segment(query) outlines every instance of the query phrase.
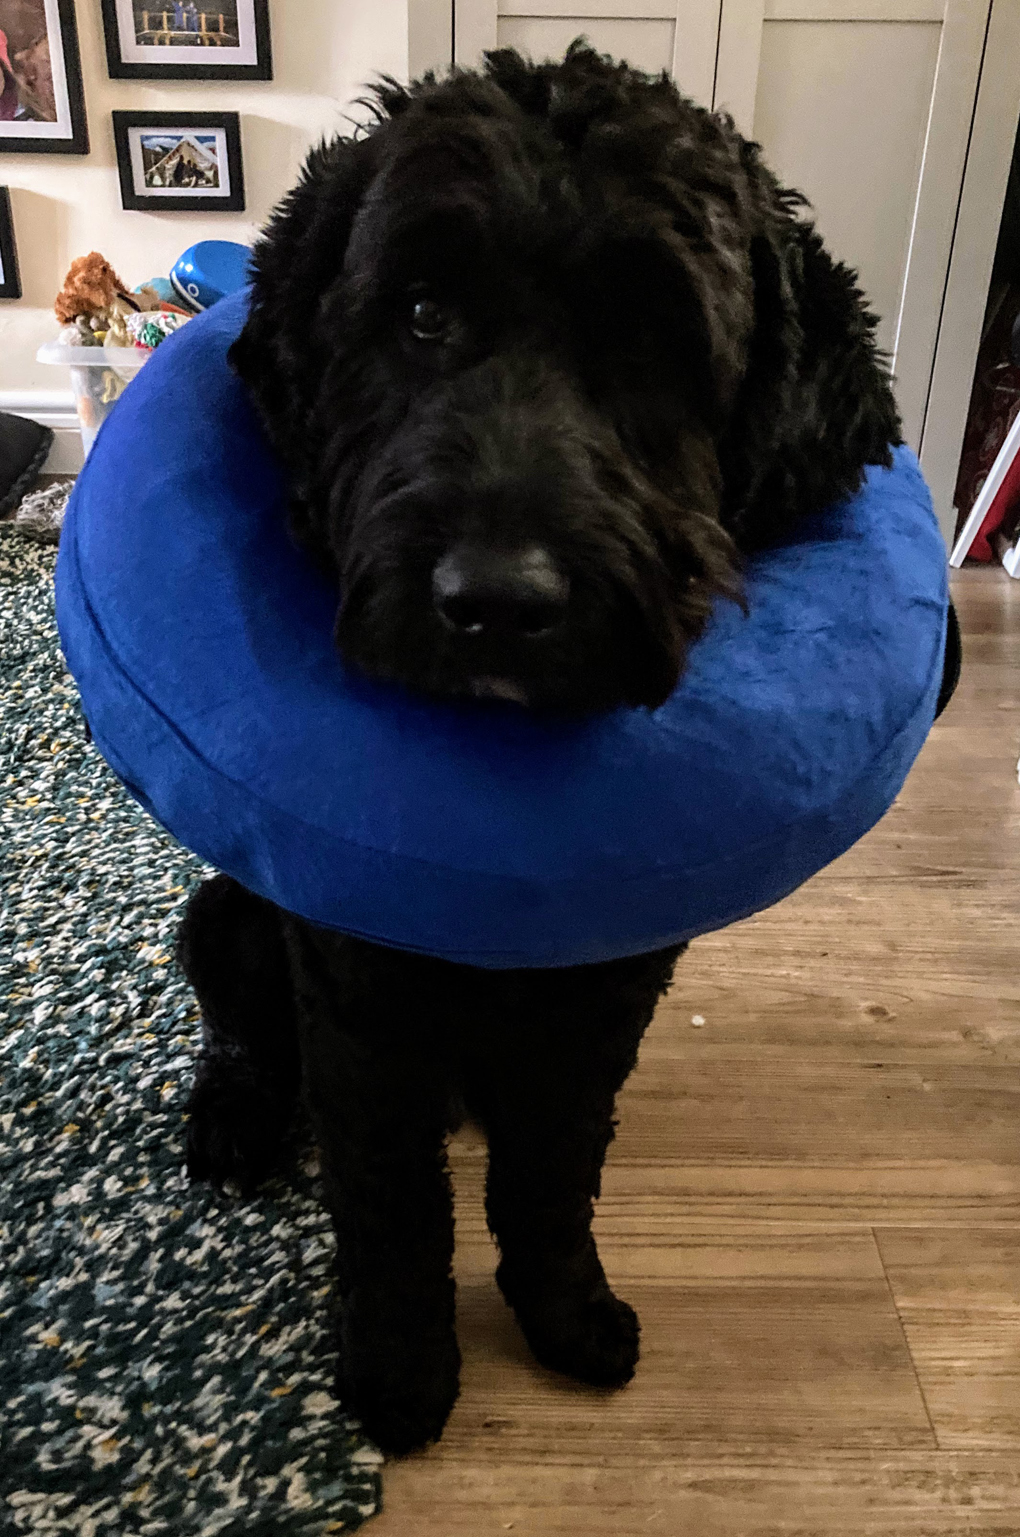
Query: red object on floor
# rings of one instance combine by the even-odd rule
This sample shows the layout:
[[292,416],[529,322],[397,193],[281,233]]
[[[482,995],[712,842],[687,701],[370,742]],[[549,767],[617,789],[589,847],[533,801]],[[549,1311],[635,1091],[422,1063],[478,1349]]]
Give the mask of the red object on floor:
[[[999,311],[982,342],[978,357],[954,501],[959,513],[957,534],[968,516],[1020,410],[1020,368],[1013,364],[1011,346],[1013,324],[1020,309],[1020,291],[1012,287],[999,307]],[[969,558],[990,563],[995,557],[989,538],[1002,523],[1020,492],[1018,463],[1015,459],[968,552]]]
[[[995,553],[990,543],[990,535],[1005,525],[1014,521],[1012,514],[1020,508],[1020,444],[1018,444],[1011,463],[984,519],[975,541],[975,545],[988,547],[988,556],[977,555],[977,559],[995,559]],[[973,545],[969,554],[974,555]]]

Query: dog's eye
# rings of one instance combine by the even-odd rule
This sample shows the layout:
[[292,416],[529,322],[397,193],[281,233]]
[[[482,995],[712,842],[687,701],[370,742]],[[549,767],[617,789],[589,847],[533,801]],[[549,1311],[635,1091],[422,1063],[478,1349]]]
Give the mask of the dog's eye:
[[438,302],[426,296],[421,296],[413,300],[410,321],[410,328],[414,336],[421,341],[430,342],[442,341],[450,329],[452,318],[449,312]]

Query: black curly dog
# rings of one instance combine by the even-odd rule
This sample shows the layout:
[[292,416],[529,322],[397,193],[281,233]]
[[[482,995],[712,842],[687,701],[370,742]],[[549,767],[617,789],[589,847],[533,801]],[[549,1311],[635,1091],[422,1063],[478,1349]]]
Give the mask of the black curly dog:
[[[716,600],[739,599],[745,552],[792,537],[799,520],[858,490],[866,464],[887,464],[900,424],[855,275],[827,255],[796,194],[781,187],[729,121],[685,101],[666,78],[649,78],[575,43],[562,63],[533,66],[506,49],[489,55],[484,71],[379,88],[372,131],[317,148],[256,249],[253,311],[231,355],[292,478],[295,534],[338,579],[337,645],[364,672],[421,691],[570,712],[659,705],[671,692]],[[191,1177],[255,1184],[276,1166],[300,1095],[313,1119],[338,1246],[340,1397],[384,1449],[400,1453],[439,1436],[458,1392],[459,1353],[454,1330],[453,1227],[444,1138],[463,1103],[488,1134],[487,1216],[501,1254],[496,1278],[539,1362],[592,1384],[625,1384],[638,1361],[638,1319],[609,1288],[590,1230],[615,1102],[681,947],[583,968],[489,972],[398,952],[315,928],[220,877],[199,889],[186,914],[179,953],[202,1006],[205,1043],[191,1100],[188,1157]]]

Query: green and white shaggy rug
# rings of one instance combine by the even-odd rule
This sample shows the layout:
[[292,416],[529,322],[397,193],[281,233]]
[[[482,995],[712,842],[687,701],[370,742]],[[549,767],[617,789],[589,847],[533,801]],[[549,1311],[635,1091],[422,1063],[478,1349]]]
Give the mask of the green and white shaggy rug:
[[0,1533],[87,1537],[302,1537],[353,1529],[379,1508],[379,1455],[344,1418],[330,1392],[333,1364],[328,1333],[331,1237],[311,1166],[246,1203],[188,1184],[183,1175],[183,1109],[198,1039],[194,1000],[171,959],[175,926],[201,868],[129,799],[86,738],[52,625],[52,550],[0,524],[0,830],[4,884],[0,939]]

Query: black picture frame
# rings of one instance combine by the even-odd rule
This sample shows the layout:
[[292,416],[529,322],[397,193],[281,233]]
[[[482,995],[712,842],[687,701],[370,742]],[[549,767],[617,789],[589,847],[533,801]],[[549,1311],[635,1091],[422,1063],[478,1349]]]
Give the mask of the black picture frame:
[[[156,212],[236,212],[245,210],[245,201],[239,115],[235,112],[182,112],[169,109],[162,111],[114,111],[112,115],[123,209]],[[191,137],[194,149],[201,150],[199,139],[221,135],[215,146],[217,173],[222,187],[223,151],[226,157],[227,188],[220,196],[214,189],[191,192],[189,186],[139,189],[141,176],[147,181],[155,167],[144,168],[143,156],[151,151],[142,142],[142,134],[147,130],[145,137],[183,140]],[[168,146],[165,159],[173,155],[173,147]]]
[[22,290],[20,280],[9,193],[7,187],[0,187],[0,299],[17,299],[22,297]]
[[[74,0],[37,0],[45,25],[56,98],[57,122],[28,118],[0,121],[0,153],[39,153],[84,155],[90,151],[84,99]],[[0,0],[0,30],[9,31],[4,26],[4,0]],[[65,131],[58,131],[62,117]],[[9,53],[15,52],[8,37]]]
[[[238,18],[239,38],[241,18],[245,18],[245,31],[254,44],[255,61],[244,63],[219,62],[215,63],[181,62],[182,55],[200,52],[215,55],[228,50],[211,45],[150,45],[141,50],[137,42],[138,30],[131,39],[125,37],[125,11],[130,7],[133,18],[143,14],[172,18],[175,7],[173,1],[144,6],[133,0],[102,0],[102,12],[109,76],[115,79],[148,80],[272,80],[272,60],[269,0],[225,0]],[[213,11],[211,0],[209,9],[204,11],[195,3],[191,4],[199,22],[218,13],[221,28],[200,27],[195,36],[222,34],[223,10]],[[152,53],[152,60],[144,60],[137,57],[139,51]]]

